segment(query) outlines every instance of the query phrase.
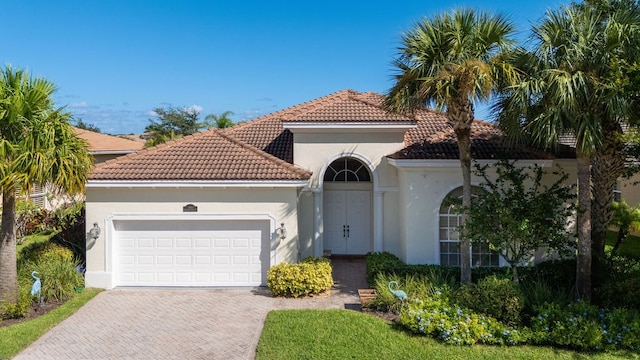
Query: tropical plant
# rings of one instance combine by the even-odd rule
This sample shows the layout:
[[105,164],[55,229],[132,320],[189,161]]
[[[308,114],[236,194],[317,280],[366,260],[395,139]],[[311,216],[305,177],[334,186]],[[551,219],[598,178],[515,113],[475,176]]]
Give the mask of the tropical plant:
[[612,75],[613,67],[619,58],[626,58],[638,52],[638,42],[634,40],[638,25],[637,11],[631,12],[619,4],[630,3],[625,0],[604,0],[570,5],[554,11],[550,10],[533,30],[534,47],[532,51],[521,50],[516,52],[514,63],[524,74],[522,80],[515,85],[507,88],[497,106],[499,123],[509,138],[523,142],[529,141],[548,148],[557,148],[560,136],[571,134],[575,137],[578,175],[578,198],[576,287],[579,294],[584,300],[589,300],[591,295],[591,169],[592,161],[602,148],[609,128],[617,132],[620,123],[629,119],[633,108],[627,95],[617,83],[616,77]]
[[618,227],[618,231],[615,243],[611,251],[610,258],[616,255],[620,246],[626,239],[631,231],[640,231],[640,205],[633,207],[629,205],[623,200],[620,202],[613,202],[612,207],[613,213],[612,224]]
[[0,227],[0,298],[10,302],[15,301],[18,297],[18,288],[16,258],[16,194],[27,194],[33,184],[48,185],[56,188],[61,192],[76,194],[82,191],[93,162],[84,141],[76,137],[69,121],[71,115],[55,108],[51,97],[56,87],[46,79],[30,77],[24,70],[15,70],[6,66],[0,74],[0,188],[2,192],[2,217]]
[[[544,248],[567,254],[572,244],[568,239],[573,212],[572,202],[574,198],[573,192],[574,186],[565,185],[569,175],[558,169],[549,175],[539,166],[517,167],[515,161],[502,160],[492,166],[486,165],[476,165],[474,173],[482,179],[480,186],[486,190],[478,193],[471,207],[462,210],[468,213],[467,234],[472,242],[487,244],[492,251],[498,252],[511,268],[514,282],[519,282],[518,266],[527,264],[539,249]],[[495,178],[488,174],[488,170],[495,171]]]
[[[433,104],[439,109],[445,110],[448,123],[456,134],[463,179],[463,205],[467,207],[471,204],[471,130],[474,119],[474,101],[486,101],[501,83],[510,84],[517,82],[517,73],[514,68],[501,54],[513,44],[512,36],[514,31],[514,25],[503,16],[480,12],[470,9],[463,9],[422,19],[407,33],[403,35],[397,59],[393,62],[398,71],[395,84],[386,95],[385,106],[388,110],[409,114],[417,109]],[[462,230],[461,249],[461,283],[471,282],[471,267],[469,241]],[[462,220],[464,225],[467,217],[463,215]]]
[[209,126],[221,129],[230,127],[234,125],[234,121],[229,118],[229,115],[233,115],[233,111],[226,111],[219,115],[211,114],[207,115],[205,119]]

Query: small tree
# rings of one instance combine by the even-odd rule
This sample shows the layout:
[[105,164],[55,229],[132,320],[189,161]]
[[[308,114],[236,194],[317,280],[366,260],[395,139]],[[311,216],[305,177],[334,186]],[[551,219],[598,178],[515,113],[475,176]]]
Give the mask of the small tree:
[[519,282],[517,266],[527,262],[537,250],[543,247],[564,254],[569,250],[572,243],[568,240],[570,220],[573,214],[574,185],[565,185],[568,175],[558,169],[552,173],[556,179],[551,185],[544,185],[543,180],[545,173],[540,166],[515,167],[515,161],[501,160],[493,167],[497,176],[493,180],[488,173],[489,165],[481,166],[476,163],[474,173],[483,179],[481,186],[486,190],[478,194],[472,206],[462,210],[468,212],[467,234],[472,242],[487,243],[490,249],[499,253],[511,267],[514,282]]
[[74,126],[80,129],[82,129],[99,133],[101,133],[101,131],[99,127],[98,127],[94,124],[85,122],[83,119],[79,118],[75,120],[75,124]]
[[199,121],[199,111],[193,107],[189,108],[185,107],[179,108],[168,106],[164,108],[156,108],[153,110],[158,120],[149,119],[150,124],[144,130],[150,134],[146,147],[154,146],[167,141],[187,135],[193,134],[203,129],[207,128],[207,123]]

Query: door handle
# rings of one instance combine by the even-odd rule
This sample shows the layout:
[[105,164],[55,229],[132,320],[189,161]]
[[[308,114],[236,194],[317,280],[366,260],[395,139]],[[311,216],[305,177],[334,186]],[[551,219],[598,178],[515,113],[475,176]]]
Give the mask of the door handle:
[[346,227],[346,237],[349,238],[350,227],[348,224]]
[[348,226],[344,225],[343,226],[343,237],[346,237],[346,227]]

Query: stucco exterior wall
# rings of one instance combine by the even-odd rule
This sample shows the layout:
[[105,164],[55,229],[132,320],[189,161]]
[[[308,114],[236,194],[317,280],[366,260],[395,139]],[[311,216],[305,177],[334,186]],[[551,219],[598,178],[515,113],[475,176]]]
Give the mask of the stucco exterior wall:
[[362,132],[352,133],[294,133],[294,164],[314,172],[310,181],[311,187],[316,187],[320,182],[319,177],[324,175],[323,171],[332,161],[342,157],[350,156],[367,160],[376,174],[378,182],[376,185],[382,187],[397,187],[397,172],[386,162],[385,157],[403,148],[403,137],[404,131],[387,133],[369,132]]
[[632,206],[636,206],[640,205],[640,174],[636,174],[628,179],[621,179],[619,189],[620,190],[622,199],[624,199],[628,204]]
[[383,132],[360,130],[348,130],[344,132],[316,130],[312,132],[294,132],[294,163],[313,172],[308,189],[299,196],[299,219],[301,243],[304,249],[304,256],[319,254],[319,247],[314,247],[314,241],[323,242],[323,218],[317,214],[323,212],[322,194],[325,189],[322,178],[327,167],[335,160],[345,157],[353,157],[364,163],[372,174],[372,251],[382,250],[394,252],[398,250],[399,228],[398,203],[397,199],[398,181],[397,170],[388,163],[386,156],[403,148],[404,130],[387,130]]
[[[103,230],[99,238],[95,241],[89,240],[87,244],[87,275],[95,278],[109,277],[108,248],[113,231],[109,227],[109,218],[141,215],[160,216],[169,216],[173,219],[195,219],[208,216],[226,216],[230,219],[237,217],[257,216],[261,219],[269,219],[273,225],[271,236],[275,244],[276,238],[275,230],[284,222],[288,237],[278,244],[276,250],[276,262],[298,262],[298,241],[297,188],[134,188],[96,188],[89,186],[86,191],[87,234],[94,223],[98,223]],[[182,208],[188,204],[193,204],[198,208],[196,213],[185,213]]]
[[[400,225],[397,255],[404,261],[411,264],[439,264],[439,210],[443,201],[452,190],[462,186],[462,176],[460,166],[454,161],[444,161],[439,166],[434,163],[427,167],[398,167],[399,174],[398,211],[400,218],[405,219]],[[568,182],[576,183],[575,162],[559,162],[570,175]],[[482,178],[472,175],[472,185],[477,186],[482,182]],[[550,183],[554,180],[548,177],[543,182]],[[547,163],[546,170],[553,170]],[[489,172],[494,179],[496,173]]]

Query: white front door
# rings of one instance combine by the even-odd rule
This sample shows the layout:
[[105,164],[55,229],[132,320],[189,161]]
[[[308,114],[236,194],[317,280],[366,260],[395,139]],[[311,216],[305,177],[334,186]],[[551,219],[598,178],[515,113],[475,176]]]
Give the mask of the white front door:
[[371,191],[341,190],[325,190],[323,202],[324,206],[324,248],[334,254],[361,255],[371,251]]

